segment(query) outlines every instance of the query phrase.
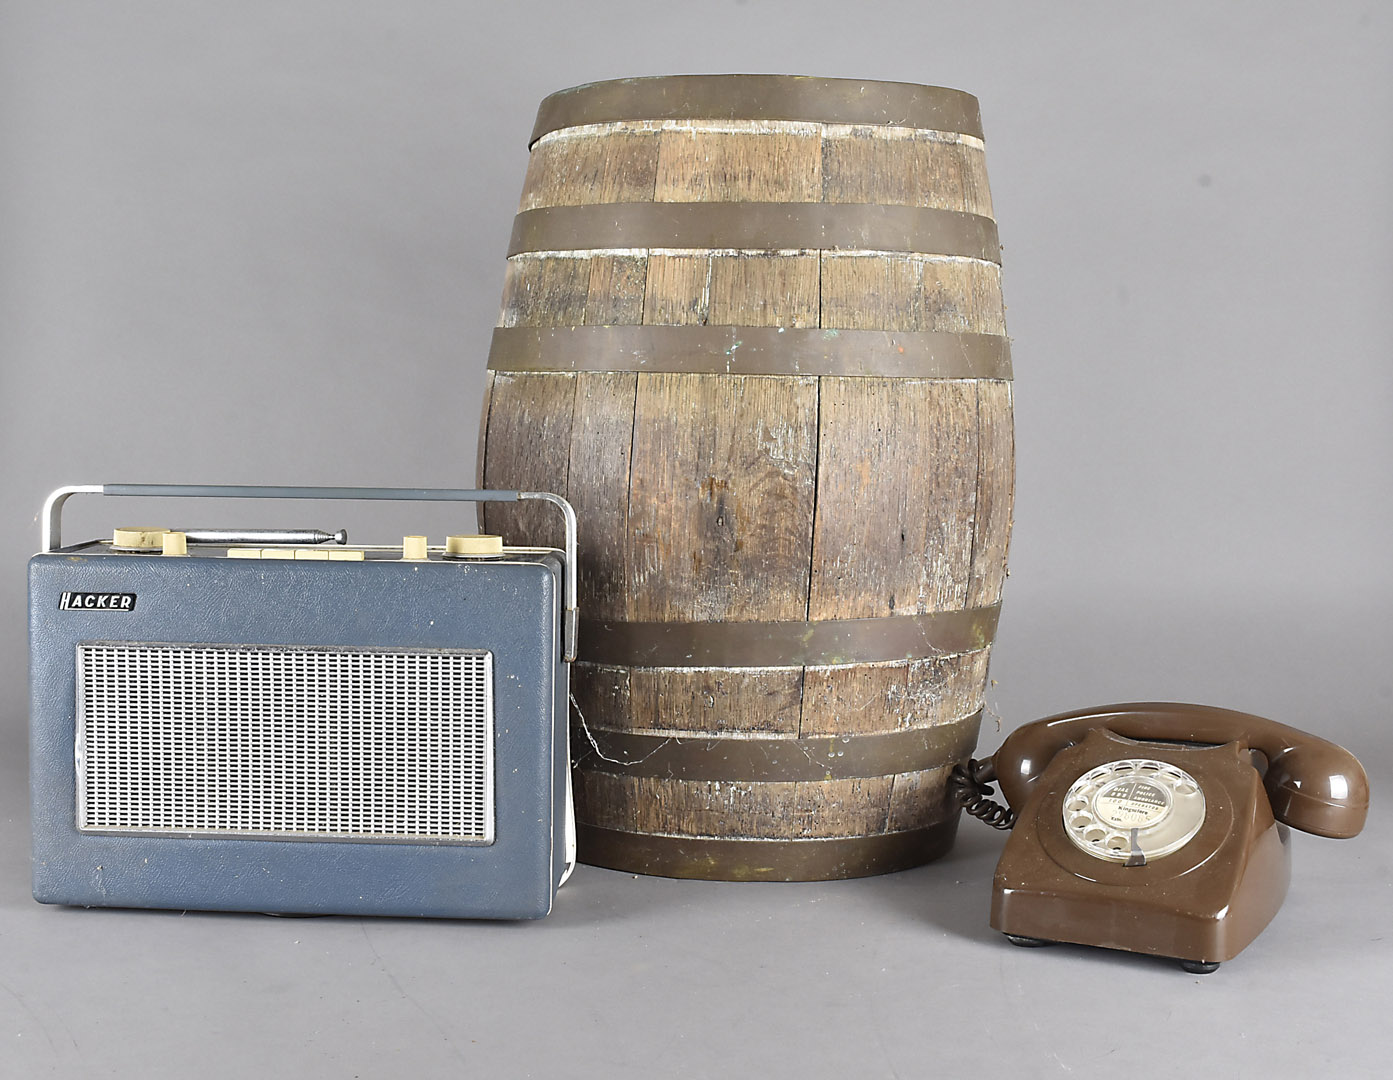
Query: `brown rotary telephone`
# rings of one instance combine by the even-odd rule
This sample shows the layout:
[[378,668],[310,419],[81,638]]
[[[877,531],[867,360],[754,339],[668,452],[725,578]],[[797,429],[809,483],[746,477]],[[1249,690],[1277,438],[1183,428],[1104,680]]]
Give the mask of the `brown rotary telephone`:
[[[1190,704],[1132,703],[1061,714],[1026,725],[1009,735],[991,759],[955,771],[954,785],[968,812],[997,827],[1012,829],[994,878],[991,924],[1020,946],[1067,942],[1177,958],[1187,972],[1208,973],[1239,952],[1271,921],[1286,894],[1291,860],[1286,826],[1328,837],[1349,838],[1361,831],[1368,809],[1368,782],[1362,766],[1347,750],[1322,739],[1253,714]],[[988,800],[995,780],[1011,810]]]

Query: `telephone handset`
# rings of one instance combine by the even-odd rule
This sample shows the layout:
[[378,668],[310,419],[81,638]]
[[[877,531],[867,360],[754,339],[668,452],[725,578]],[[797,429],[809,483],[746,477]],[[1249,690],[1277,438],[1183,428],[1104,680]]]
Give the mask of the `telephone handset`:
[[[1363,828],[1368,806],[1368,779],[1354,755],[1328,741],[1262,717],[1213,707],[1173,703],[1132,703],[1061,714],[1024,726],[1007,737],[993,757],[956,775],[959,795],[970,813],[1000,828],[1013,828],[995,875],[991,924],[1018,944],[1077,943],[1178,958],[1189,972],[1210,972],[1250,943],[1278,911],[1289,881],[1289,848],[1285,826],[1333,838],[1351,838]],[[992,780],[999,784],[1010,810],[987,800]]]

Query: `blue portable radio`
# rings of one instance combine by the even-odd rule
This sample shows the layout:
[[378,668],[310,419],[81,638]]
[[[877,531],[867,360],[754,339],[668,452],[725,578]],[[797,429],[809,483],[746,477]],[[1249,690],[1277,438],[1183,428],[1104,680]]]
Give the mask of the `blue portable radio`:
[[[544,916],[574,862],[567,726],[568,680],[576,633],[576,524],[566,500],[544,493],[469,490],[106,485],[60,488],[45,504],[42,549],[29,563],[33,884],[36,900],[68,905],[512,919]],[[243,531],[115,530],[111,538],[61,547],[62,503],[77,492],[113,496],[476,501],[544,500],[566,515],[566,550],[503,547],[498,537],[451,537],[442,548],[408,536],[401,548],[347,547],[344,534]]]

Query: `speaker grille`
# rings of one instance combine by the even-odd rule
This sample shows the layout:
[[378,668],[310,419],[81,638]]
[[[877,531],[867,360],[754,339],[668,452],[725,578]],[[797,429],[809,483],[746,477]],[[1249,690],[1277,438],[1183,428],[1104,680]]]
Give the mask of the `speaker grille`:
[[488,843],[493,841],[493,718],[491,653],[475,650],[405,650],[112,642],[83,642],[77,646],[77,825],[85,832],[218,835],[285,839]]

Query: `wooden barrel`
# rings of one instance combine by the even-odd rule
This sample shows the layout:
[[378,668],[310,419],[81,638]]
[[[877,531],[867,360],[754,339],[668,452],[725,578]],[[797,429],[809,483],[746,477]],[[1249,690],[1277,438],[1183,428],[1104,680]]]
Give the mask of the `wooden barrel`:
[[[481,484],[564,492],[580,514],[582,618],[571,711],[581,860],[633,872],[720,879],[811,880],[886,872],[934,859],[950,846],[959,816],[944,787],[950,767],[974,751],[1006,559],[1013,489],[1010,365],[999,281],[1000,263],[976,99],[959,91],[902,84],[770,76],[681,76],[591,84],[549,96],[540,108],[490,356],[480,453]],[[550,515],[490,504],[485,525],[515,542],[558,543]]]

